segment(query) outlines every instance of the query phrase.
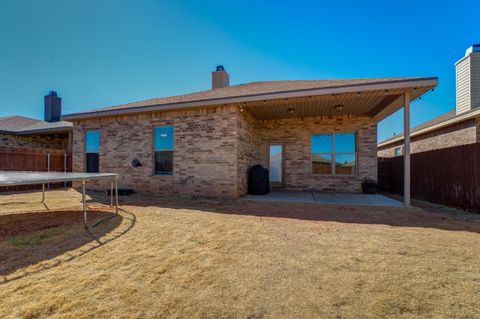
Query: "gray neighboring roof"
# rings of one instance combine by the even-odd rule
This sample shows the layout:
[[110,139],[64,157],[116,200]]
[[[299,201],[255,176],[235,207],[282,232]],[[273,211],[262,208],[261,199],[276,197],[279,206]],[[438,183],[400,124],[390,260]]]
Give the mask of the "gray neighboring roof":
[[22,130],[27,127],[36,124],[39,120],[34,119],[20,116],[9,116],[7,117],[1,117],[0,120],[0,130],[3,131],[7,131],[16,132]]
[[23,135],[25,134],[44,133],[54,133],[67,132],[71,130],[73,126],[72,122],[62,121],[52,122],[48,122],[41,120],[20,116],[10,116],[6,117],[0,117],[0,133]]
[[202,105],[212,105],[228,103],[244,102],[247,98],[250,100],[260,100],[265,99],[287,94],[300,93],[305,95],[318,93],[318,90],[341,89],[352,89],[359,88],[363,86],[390,85],[413,83],[420,81],[430,80],[437,81],[436,77],[423,78],[421,77],[398,77],[396,78],[375,78],[353,79],[325,80],[295,80],[254,82],[192,93],[168,97],[156,98],[98,109],[94,109],[82,112],[64,115],[62,118],[71,120],[76,119],[115,114],[123,114],[129,112],[133,113],[138,112],[163,110],[181,108],[191,104]]

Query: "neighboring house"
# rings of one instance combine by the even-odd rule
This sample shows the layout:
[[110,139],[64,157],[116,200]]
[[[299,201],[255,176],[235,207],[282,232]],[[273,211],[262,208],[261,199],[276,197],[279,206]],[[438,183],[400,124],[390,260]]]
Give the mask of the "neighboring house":
[[[416,127],[411,130],[411,153],[414,153],[461,145],[476,143],[480,143],[480,45],[474,45],[466,50],[465,56],[456,63],[456,109],[441,115]],[[391,157],[403,155],[403,134],[398,134],[378,144],[378,157]]]
[[[260,164],[272,170],[272,186],[282,187],[287,190],[323,190],[359,192],[364,179],[377,180],[377,122],[436,86],[438,78],[397,78],[255,82],[229,86],[229,74],[220,65],[212,75],[212,89],[195,93],[143,101],[67,115],[62,118],[73,122],[73,171],[115,172],[120,174],[120,186],[151,194],[175,194],[213,197],[234,198],[246,194],[248,170],[255,164]],[[98,188],[109,187],[99,183]]]
[[0,147],[17,147],[40,148],[65,150],[69,150],[71,145],[70,141],[72,129],[72,122],[60,121],[61,111],[61,98],[57,97],[56,93],[52,91],[45,98],[45,120],[41,120],[19,116],[14,116],[0,117]]

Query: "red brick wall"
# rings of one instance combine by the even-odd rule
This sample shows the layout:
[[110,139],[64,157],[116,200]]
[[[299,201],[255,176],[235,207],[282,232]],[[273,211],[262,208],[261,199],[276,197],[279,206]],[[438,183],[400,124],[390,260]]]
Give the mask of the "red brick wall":
[[[120,174],[119,186],[129,188],[146,193],[179,194],[219,197],[236,197],[236,135],[237,108],[221,108],[190,111],[136,115],[75,122],[74,127],[73,158],[74,171],[84,171],[84,138],[86,129],[99,129],[101,134],[100,157],[100,172],[115,172]],[[174,169],[172,175],[154,175],[153,150],[153,130],[155,125],[174,125]],[[138,159],[143,166],[134,169],[131,164],[133,159]],[[106,188],[108,185],[98,183],[98,187]]]
[[20,135],[0,134],[0,147],[18,147],[37,148],[46,149],[67,150],[68,146],[68,137],[59,135]]
[[[274,121],[257,121],[246,109],[242,112],[238,106],[228,106],[216,108],[145,114],[80,121],[74,122],[73,161],[74,171],[84,171],[84,135],[86,129],[99,129],[101,133],[100,160],[100,172],[115,172],[120,174],[119,186],[131,188],[141,192],[155,194],[171,194],[231,198],[247,194],[247,171],[253,165],[259,163],[266,166],[267,154],[267,146],[269,142],[281,142],[285,144],[286,188],[294,190],[314,190],[331,189],[343,191],[360,191],[360,183],[365,178],[376,180],[377,171],[376,124],[370,118],[352,118],[346,117],[302,119],[289,119]],[[354,176],[320,176],[311,174],[310,151],[310,137],[312,133],[356,131],[358,135],[358,173]],[[153,129],[154,125],[173,125],[175,146],[174,153],[174,170],[172,175],[153,175]],[[138,158],[142,165],[138,168],[132,168],[131,161]],[[98,188],[108,188],[108,184],[92,184]]]
[[[377,180],[377,148],[376,144],[377,134],[377,128],[375,123],[372,119],[364,117],[343,117],[302,119],[298,118],[263,121],[255,121],[247,114],[243,116],[244,120],[250,127],[250,131],[254,131],[255,145],[242,148],[249,150],[249,154],[256,154],[246,161],[249,165],[259,163],[268,168],[267,146],[271,143],[280,143],[284,145],[285,167],[284,177],[285,189],[290,190],[329,190],[353,192],[361,192],[361,183],[365,178]],[[356,132],[358,141],[357,158],[357,174],[350,176],[315,175],[311,173],[310,140],[312,133],[330,133],[333,132]],[[243,189],[239,189],[239,193],[243,193]]]

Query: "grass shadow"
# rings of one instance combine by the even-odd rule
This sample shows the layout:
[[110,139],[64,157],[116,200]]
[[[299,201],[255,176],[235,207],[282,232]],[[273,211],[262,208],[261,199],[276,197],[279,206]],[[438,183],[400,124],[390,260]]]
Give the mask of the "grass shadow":
[[89,210],[89,223],[93,224],[102,219],[106,220],[91,229],[85,229],[83,222],[83,211],[48,211],[0,215],[0,284],[15,280],[40,271],[51,268],[72,260],[112,241],[129,231],[135,225],[136,219],[135,214],[122,210],[116,215],[106,210]]
[[265,202],[250,201],[242,199],[232,200],[225,200],[198,198],[185,198],[161,196],[144,196],[136,194],[135,195],[122,198],[122,205],[151,206],[178,209],[184,209],[199,210],[208,213],[215,213],[256,216],[266,218],[284,218],[309,221],[319,221],[360,224],[385,225],[399,227],[418,227],[452,231],[463,231],[480,233],[480,220],[469,219],[449,214],[444,210],[433,207],[422,206],[410,207],[375,207],[340,205],[326,205],[311,203]]

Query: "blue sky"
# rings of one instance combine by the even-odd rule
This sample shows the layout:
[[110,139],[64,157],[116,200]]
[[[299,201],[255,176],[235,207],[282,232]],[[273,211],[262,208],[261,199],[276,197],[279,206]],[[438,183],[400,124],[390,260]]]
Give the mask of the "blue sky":
[[[437,76],[441,79],[438,88],[412,105],[412,125],[416,125],[455,107],[454,65],[469,45],[480,42],[476,15],[480,10],[480,1],[230,1],[86,0],[0,0],[0,116],[15,114],[43,118],[43,95],[55,89],[63,99],[63,114],[155,97],[186,93],[210,88],[210,73],[217,64],[224,64],[231,77],[232,84],[263,80],[348,78],[356,77]],[[397,113],[379,124],[379,140],[402,131],[401,114]]]

